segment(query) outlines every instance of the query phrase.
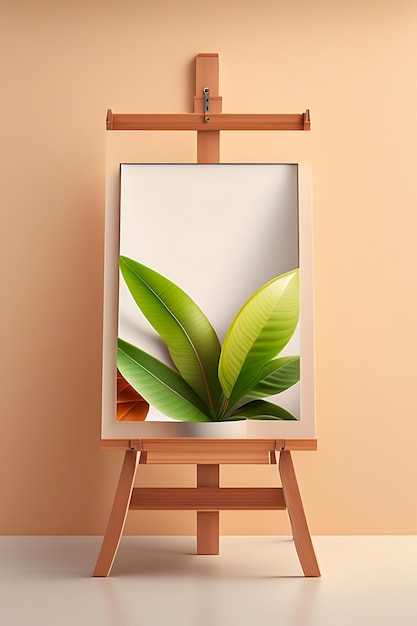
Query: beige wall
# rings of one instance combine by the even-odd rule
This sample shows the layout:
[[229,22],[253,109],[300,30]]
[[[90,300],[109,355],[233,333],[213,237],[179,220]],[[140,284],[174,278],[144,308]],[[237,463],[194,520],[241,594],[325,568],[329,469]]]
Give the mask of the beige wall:
[[[336,3],[325,0],[212,0],[209,4],[190,0],[78,0],[66,1],[2,1],[1,52],[1,273],[1,501],[0,532],[8,534],[100,534],[104,529],[123,453],[100,451],[100,371],[105,137],[104,122],[107,107],[117,112],[184,112],[192,110],[194,56],[199,52],[219,52],[221,92],[224,112],[299,112],[311,108],[312,133],[223,133],[221,158],[225,161],[309,160],[314,172],[317,326],[318,452],[293,455],[312,533],[417,533],[416,481],[417,409],[415,371],[417,302],[416,289],[417,206],[416,165],[417,126],[416,122],[417,10],[415,0],[379,0]],[[177,134],[138,134],[137,160],[195,160],[191,139]],[[285,513],[224,514],[222,524],[223,533],[288,533]],[[177,534],[193,532],[193,515],[131,513],[127,532]],[[224,471],[224,482],[274,484],[273,468],[230,467]],[[147,467],[141,479],[147,484],[191,484],[190,469]]]

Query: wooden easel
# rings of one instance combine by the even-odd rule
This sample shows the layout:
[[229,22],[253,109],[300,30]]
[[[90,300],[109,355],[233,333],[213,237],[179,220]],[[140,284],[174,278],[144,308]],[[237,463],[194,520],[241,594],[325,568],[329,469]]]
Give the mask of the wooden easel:
[[[109,575],[120,542],[128,510],[197,510],[197,554],[219,554],[219,510],[288,510],[296,549],[305,577],[319,577],[320,573],[305,516],[291,457],[292,450],[317,450],[317,440],[233,439],[178,439],[102,440],[103,449],[125,449],[125,456],[108,524],[93,576],[104,577]],[[106,124],[108,130],[197,130],[197,163],[219,163],[220,130],[310,130],[309,110],[302,114],[222,114],[222,100],[219,96],[219,66],[217,54],[199,54],[196,58],[196,94],[194,98],[194,112],[189,114],[113,114],[109,109]],[[175,464],[195,464],[197,468],[197,486],[193,488],[133,488],[137,467],[140,463]],[[220,464],[238,464],[278,464],[282,488],[220,488]]]

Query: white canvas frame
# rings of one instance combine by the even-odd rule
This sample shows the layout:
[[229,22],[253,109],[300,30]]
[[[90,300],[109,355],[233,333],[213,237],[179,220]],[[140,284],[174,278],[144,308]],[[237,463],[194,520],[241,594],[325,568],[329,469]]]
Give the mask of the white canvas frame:
[[[277,262],[271,251],[271,262],[268,250],[275,242],[274,228],[260,217],[263,212],[271,218],[271,206],[276,203],[274,178],[283,178],[282,190],[285,195],[285,179],[289,177],[290,198],[278,197],[284,212],[286,205],[295,208],[299,241],[299,257],[301,288],[301,311],[298,340],[301,350],[300,420],[296,422],[247,421],[247,436],[253,438],[315,438],[313,282],[311,178],[308,168],[299,164],[126,164],[121,166],[124,184],[122,191],[122,205],[127,206],[126,188],[132,188],[138,205],[137,224],[140,255],[126,245],[126,232],[135,232],[131,225],[119,227],[119,167],[108,169],[106,212],[102,425],[102,438],[182,437],[182,423],[174,421],[165,422],[151,413],[145,422],[115,422],[116,391],[115,378],[118,323],[119,282],[118,278],[119,236],[123,238],[121,252],[155,269],[175,282],[189,294],[205,312],[222,339],[228,325],[240,306],[257,288],[278,274],[294,268]],[[235,280],[232,272],[221,286],[213,284],[219,272],[228,263],[234,264]],[[123,337],[160,358],[152,339],[148,345],[138,342],[132,335]],[[247,254],[248,240],[252,232],[252,255]],[[239,285],[238,274],[248,276],[249,269],[251,276]],[[246,241],[242,241],[242,229],[239,223],[245,222]],[[233,298],[228,297],[227,284],[233,285]],[[205,184],[202,180],[212,177],[214,172],[215,183]],[[186,242],[178,245],[179,233],[183,237],[186,230]],[[262,241],[257,235],[255,226],[264,232]],[[204,274],[204,289],[198,288]],[[140,314],[135,305],[134,314],[139,318]],[[123,285],[120,285],[124,302]]]

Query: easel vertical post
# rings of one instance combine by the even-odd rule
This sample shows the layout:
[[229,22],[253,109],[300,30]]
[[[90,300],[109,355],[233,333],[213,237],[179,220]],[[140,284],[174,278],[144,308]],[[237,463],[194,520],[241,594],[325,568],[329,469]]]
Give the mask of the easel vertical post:
[[[219,95],[219,61],[218,54],[199,54],[196,59],[196,94],[194,100],[194,113],[205,113],[206,124],[210,124],[210,113],[222,113],[222,101]],[[219,511],[197,511],[197,554],[219,554]],[[197,163],[220,163],[220,131],[208,131],[197,131]],[[197,487],[219,487],[219,465],[197,465]]]
[[[194,98],[194,113],[204,113],[204,89],[209,89],[209,107],[206,118],[210,118],[210,113],[222,113],[222,98],[218,96],[219,88],[219,61],[218,54],[199,54],[196,59],[196,94]],[[219,163],[220,157],[220,131],[204,130],[206,131],[197,131],[197,163]],[[205,122],[209,128],[210,121]]]
[[[197,511],[197,554],[219,554],[219,511]],[[219,487],[219,464],[197,464],[197,487]]]

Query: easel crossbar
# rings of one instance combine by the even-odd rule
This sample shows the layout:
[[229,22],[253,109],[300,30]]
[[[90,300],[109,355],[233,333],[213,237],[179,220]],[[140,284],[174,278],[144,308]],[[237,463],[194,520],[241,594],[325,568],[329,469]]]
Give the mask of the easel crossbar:
[[221,439],[199,438],[166,438],[164,439],[101,439],[101,448],[109,450],[133,450],[147,452],[178,454],[185,453],[202,454],[236,454],[249,456],[255,454],[285,450],[292,451],[317,451],[317,439]]
[[209,121],[205,121],[205,115],[200,113],[168,114],[116,114],[109,110],[107,114],[106,125],[107,130],[163,130],[170,131],[174,130],[181,131],[218,131],[227,130],[231,131],[264,130],[298,130],[302,131],[310,129],[310,116],[308,110],[301,114],[236,114],[210,113]]
[[282,488],[215,488],[209,487],[187,488],[173,488],[134,488],[129,506],[129,510],[183,510],[206,511],[233,510],[284,510],[286,507]]

